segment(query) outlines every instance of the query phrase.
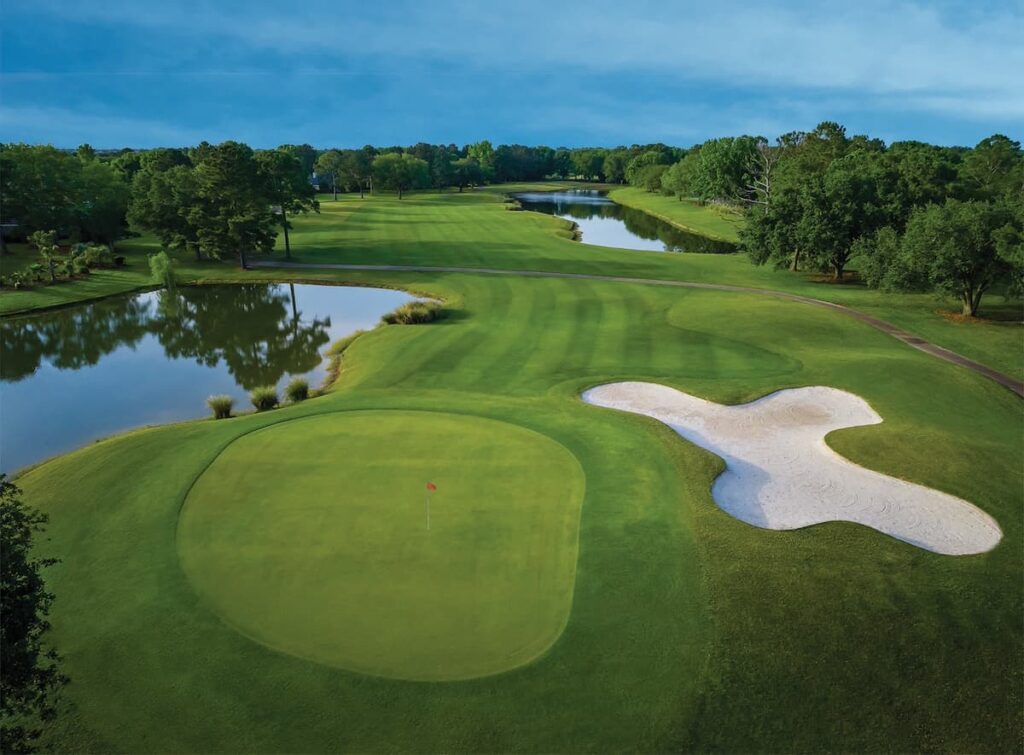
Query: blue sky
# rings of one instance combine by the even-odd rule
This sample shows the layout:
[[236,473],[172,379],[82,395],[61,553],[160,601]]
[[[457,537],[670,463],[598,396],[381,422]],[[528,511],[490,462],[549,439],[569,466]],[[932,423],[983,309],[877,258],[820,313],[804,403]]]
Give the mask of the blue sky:
[[85,141],[99,147],[181,145],[236,138],[258,147],[307,142],[319,147],[478,141],[575,146],[660,141],[685,146],[716,136],[745,133],[773,136],[827,119],[842,122],[851,133],[970,146],[994,131],[1024,137],[1024,1],[877,2],[873,0],[759,3],[622,0],[492,2],[488,0],[306,0],[290,8],[288,3],[164,0],[4,0],[0,8],[0,140],[73,146]]

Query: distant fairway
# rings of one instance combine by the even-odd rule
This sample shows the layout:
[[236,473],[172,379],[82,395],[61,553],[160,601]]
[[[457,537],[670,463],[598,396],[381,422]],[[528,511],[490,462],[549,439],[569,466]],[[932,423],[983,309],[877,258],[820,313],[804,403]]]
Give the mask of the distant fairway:
[[[494,420],[429,412],[378,411],[332,413],[281,424],[243,436],[229,446],[202,475],[188,497],[177,534],[182,563],[199,593],[239,630],[276,649],[335,666],[392,678],[446,680],[486,675],[522,665],[547,649],[561,632],[570,609],[575,573],[579,512],[585,482],[578,462],[564,447],[538,433]],[[425,483],[436,482],[429,532],[425,520]]]

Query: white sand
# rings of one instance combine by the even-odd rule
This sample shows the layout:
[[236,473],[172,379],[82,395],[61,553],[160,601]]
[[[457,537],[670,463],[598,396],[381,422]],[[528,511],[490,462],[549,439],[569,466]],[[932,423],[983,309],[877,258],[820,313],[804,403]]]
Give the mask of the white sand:
[[590,404],[646,415],[666,424],[686,439],[724,458],[728,469],[713,483],[712,494],[719,507],[742,521],[764,528],[788,530],[829,521],[847,521],[862,524],[927,550],[949,555],[965,555],[989,551],[1001,540],[1002,532],[994,519],[969,502],[923,486],[893,478],[853,464],[830,449],[823,438],[835,429],[880,423],[882,419],[862,398],[847,392],[822,386],[779,391],[746,405],[730,406],[715,404],[662,385],[639,382],[622,382],[599,386],[584,392],[583,399]]

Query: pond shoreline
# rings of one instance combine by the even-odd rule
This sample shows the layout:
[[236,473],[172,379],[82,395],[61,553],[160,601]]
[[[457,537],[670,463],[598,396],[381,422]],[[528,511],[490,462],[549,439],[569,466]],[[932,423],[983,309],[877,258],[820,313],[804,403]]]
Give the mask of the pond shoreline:
[[691,230],[645,209],[618,202],[606,190],[573,188],[550,191],[534,191],[509,193],[505,201],[514,203],[515,209],[541,213],[558,218],[570,224],[569,230],[574,240],[586,245],[630,251],[646,251],[664,253],[703,254],[735,254],[739,252],[738,246],[733,242]]
[[246,407],[254,390],[268,386],[282,396],[288,380],[299,378],[318,386],[328,377],[330,363],[326,352],[333,343],[355,332],[373,330],[387,313],[419,299],[406,291],[362,284],[357,286],[232,281],[228,284],[206,284],[123,294],[64,308],[0,320],[5,352],[0,378],[3,418],[0,452],[5,470],[19,470],[38,461],[132,429],[199,419],[209,414],[205,402],[209,395],[229,395],[238,407]]

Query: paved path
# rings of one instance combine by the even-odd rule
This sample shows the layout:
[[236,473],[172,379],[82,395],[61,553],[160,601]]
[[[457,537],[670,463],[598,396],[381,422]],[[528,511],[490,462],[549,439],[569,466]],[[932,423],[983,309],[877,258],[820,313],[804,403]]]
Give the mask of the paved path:
[[310,263],[306,264],[270,261],[251,261],[249,267],[394,272],[446,273],[460,273],[542,278],[557,278],[617,282],[733,292],[769,296],[834,310],[865,323],[921,351],[978,373],[1004,386],[1024,399],[1024,382],[907,332],[888,322],[843,305],[790,293],[757,288],[708,283],[575,273],[438,266],[336,264],[332,263]]

